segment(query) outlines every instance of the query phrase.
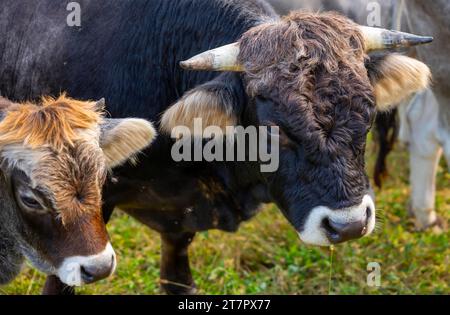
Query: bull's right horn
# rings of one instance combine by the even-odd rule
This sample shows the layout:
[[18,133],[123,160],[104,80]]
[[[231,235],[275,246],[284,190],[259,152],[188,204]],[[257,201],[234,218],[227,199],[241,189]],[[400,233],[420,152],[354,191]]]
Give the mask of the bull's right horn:
[[209,50],[193,57],[185,61],[180,62],[180,66],[184,69],[189,70],[218,71],[231,71],[240,72],[244,71],[243,66],[238,63],[239,47],[239,43],[235,43],[227,45],[215,49]]
[[433,37],[425,36],[420,36],[402,32],[386,30],[387,29],[364,26],[360,26],[360,30],[363,35],[365,42],[366,52],[368,52],[376,50],[380,50],[396,48],[409,47],[429,43],[433,41]]

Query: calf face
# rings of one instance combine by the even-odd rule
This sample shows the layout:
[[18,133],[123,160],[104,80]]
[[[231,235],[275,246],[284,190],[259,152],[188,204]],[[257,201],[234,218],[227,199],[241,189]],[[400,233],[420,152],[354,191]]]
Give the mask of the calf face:
[[[375,207],[364,163],[366,137],[372,125],[377,108],[384,108],[427,86],[429,79],[429,69],[423,64],[411,58],[392,54],[371,58],[366,52],[394,43],[406,43],[408,38],[413,38],[412,42],[425,42],[431,39],[401,34],[399,38],[386,40],[390,33],[360,27],[346,18],[334,13],[314,14],[303,12],[296,12],[279,21],[262,24],[251,29],[242,36],[239,42],[200,55],[182,63],[183,67],[190,69],[229,71],[240,71],[246,95],[242,97],[235,95],[237,90],[219,78],[189,93],[165,113],[162,120],[162,127],[169,131],[179,125],[191,126],[193,118],[205,116],[207,123],[222,126],[224,121],[246,123],[261,126],[280,126],[280,165],[277,171],[271,174],[261,174],[271,196],[297,231],[304,242],[317,245],[328,245],[371,234],[375,225]],[[232,103],[239,99],[248,99],[244,105]]]
[[2,117],[0,124],[0,139],[1,169],[5,177],[9,192],[12,196],[15,219],[15,236],[24,256],[28,258],[35,267],[48,274],[56,275],[67,285],[79,285],[92,282],[106,277],[112,273],[116,263],[115,254],[110,244],[101,213],[102,200],[101,191],[109,169],[125,161],[150,144],[155,134],[151,123],[138,119],[105,119],[102,114],[103,102],[81,102],[63,96],[57,99],[44,99],[41,104],[14,104],[4,100],[0,102]]

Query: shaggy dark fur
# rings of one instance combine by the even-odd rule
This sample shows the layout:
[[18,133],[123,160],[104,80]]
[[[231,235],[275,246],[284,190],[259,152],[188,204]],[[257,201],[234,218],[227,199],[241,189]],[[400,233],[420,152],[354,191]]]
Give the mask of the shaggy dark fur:
[[334,13],[314,14],[297,11],[277,22],[265,24],[255,28],[244,34],[240,42],[241,46],[240,61],[246,68],[245,78],[248,95],[263,98],[276,104],[274,108],[277,119],[273,124],[282,126],[301,148],[298,153],[302,161],[293,169],[286,169],[283,177],[291,179],[293,187],[281,181],[279,187],[296,190],[291,195],[295,197],[285,203],[296,206],[297,214],[289,214],[295,226],[300,227],[303,217],[298,208],[311,208],[319,204],[326,205],[332,208],[339,208],[354,205],[366,191],[369,184],[364,171],[364,152],[367,133],[371,125],[376,111],[372,88],[364,63],[366,57],[363,48],[363,40],[355,24],[346,18]]

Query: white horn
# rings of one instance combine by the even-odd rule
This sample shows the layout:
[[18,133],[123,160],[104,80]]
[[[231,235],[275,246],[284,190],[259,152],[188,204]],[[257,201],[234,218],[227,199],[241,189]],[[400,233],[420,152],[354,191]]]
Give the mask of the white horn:
[[409,47],[429,43],[433,41],[433,37],[425,36],[419,36],[407,33],[387,30],[382,28],[378,28],[365,26],[360,26],[360,30],[363,35],[365,41],[366,51],[368,52],[376,50],[380,50],[396,48]]
[[189,70],[222,71],[229,71],[240,72],[244,71],[243,66],[238,63],[238,57],[240,49],[238,43],[231,44],[207,51],[193,57],[188,60],[180,62],[180,66],[184,69]]

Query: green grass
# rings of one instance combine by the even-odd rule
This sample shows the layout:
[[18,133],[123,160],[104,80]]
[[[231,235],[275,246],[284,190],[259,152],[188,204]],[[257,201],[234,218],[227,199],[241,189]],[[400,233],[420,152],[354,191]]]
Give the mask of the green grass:
[[[449,247],[450,235],[447,231],[440,234],[415,232],[413,222],[407,215],[409,189],[408,182],[408,161],[406,153],[396,150],[390,157],[389,166],[392,173],[383,190],[377,192],[377,206],[381,215],[376,233],[367,238],[336,246],[330,266],[330,249],[311,247],[301,244],[295,232],[281,215],[275,206],[268,206],[256,218],[242,225],[238,233],[228,234],[217,230],[198,234],[190,250],[191,264],[200,294],[450,294],[450,252]],[[118,269],[113,277],[78,290],[82,294],[159,294],[159,262],[160,244],[159,235],[122,213],[117,212],[109,226],[109,230],[118,258]],[[10,285],[0,288],[0,294],[39,294],[45,279],[44,275],[26,266],[21,276]],[[450,215],[450,174],[446,173],[447,166],[442,162],[438,172],[436,205],[438,213],[449,222]],[[381,266],[381,287],[373,288],[366,284],[368,262],[378,262]],[[374,148],[370,142],[368,152],[368,168],[371,173]]]

